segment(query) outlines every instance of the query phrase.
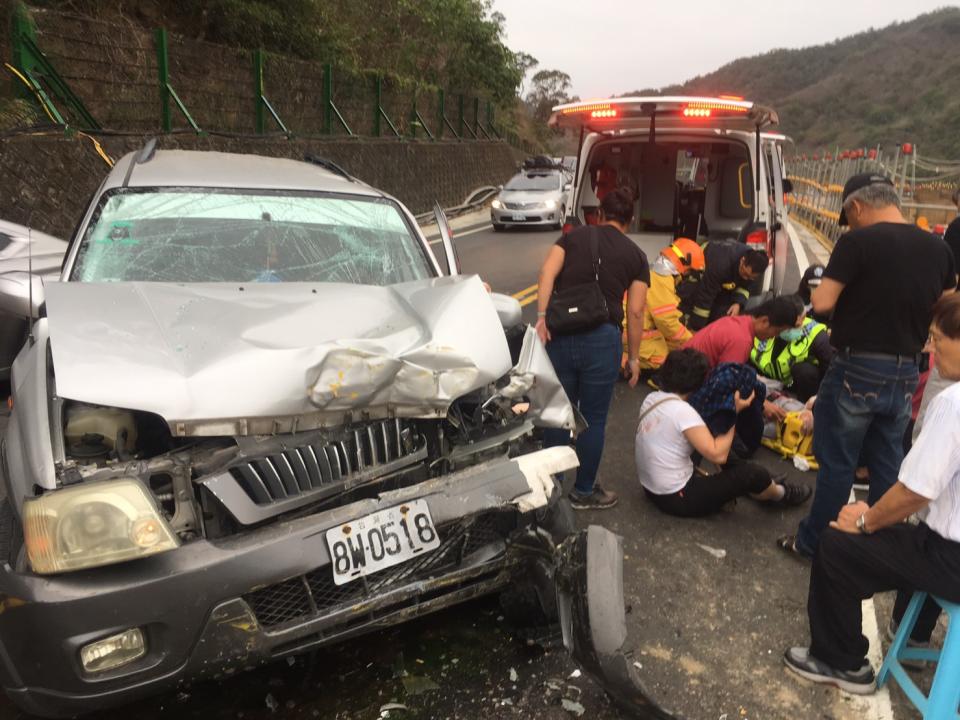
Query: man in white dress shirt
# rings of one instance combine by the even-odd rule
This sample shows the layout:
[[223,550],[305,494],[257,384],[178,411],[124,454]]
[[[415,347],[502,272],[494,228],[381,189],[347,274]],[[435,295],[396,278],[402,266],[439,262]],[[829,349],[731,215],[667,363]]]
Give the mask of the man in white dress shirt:
[[[783,659],[788,668],[807,679],[837,686],[852,693],[868,694],[875,689],[874,672],[866,657],[868,642],[861,632],[861,601],[881,591],[900,590],[892,624],[898,623],[913,590],[921,590],[952,602],[960,602],[960,383],[955,383],[931,401],[919,437],[900,468],[898,480],[872,507],[861,501],[845,506],[821,537],[812,568],[808,600],[811,646],[788,648]],[[960,293],[943,297],[935,306],[928,345],[942,378],[960,380]],[[928,642],[939,615],[939,606],[927,599],[912,633],[913,642]],[[903,522],[917,512],[921,523],[914,525]]]

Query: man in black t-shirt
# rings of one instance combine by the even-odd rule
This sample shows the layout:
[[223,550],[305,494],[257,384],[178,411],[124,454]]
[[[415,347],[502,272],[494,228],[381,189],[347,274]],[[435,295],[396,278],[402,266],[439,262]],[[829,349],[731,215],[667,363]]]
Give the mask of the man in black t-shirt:
[[943,294],[954,291],[957,279],[953,257],[945,243],[903,220],[897,192],[887,177],[869,173],[852,176],[845,185],[839,223],[851,227],[836,244],[819,286],[812,294],[813,309],[818,313],[833,312],[831,342],[838,351],[821,385],[814,409],[814,451],[819,463],[815,496],[808,516],[800,523],[798,535],[781,538],[780,547],[810,557],[815,553],[821,532],[847,502],[859,456],[869,469],[871,481],[868,502],[873,505],[896,481],[903,454],[902,440],[911,412],[911,398],[918,382],[917,360],[928,335],[933,305]]

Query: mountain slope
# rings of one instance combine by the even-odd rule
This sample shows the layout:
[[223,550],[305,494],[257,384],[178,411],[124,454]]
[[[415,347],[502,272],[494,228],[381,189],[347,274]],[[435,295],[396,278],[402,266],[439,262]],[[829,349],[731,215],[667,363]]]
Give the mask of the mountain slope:
[[773,105],[780,113],[782,128],[802,149],[874,146],[878,143],[889,147],[905,141],[916,143],[921,153],[931,158],[960,158],[960,8],[946,8],[877,30],[870,30],[824,45],[795,50],[776,50],[757,56],[737,60],[711,73],[659,91],[665,94],[703,94],[736,93],[754,101]]

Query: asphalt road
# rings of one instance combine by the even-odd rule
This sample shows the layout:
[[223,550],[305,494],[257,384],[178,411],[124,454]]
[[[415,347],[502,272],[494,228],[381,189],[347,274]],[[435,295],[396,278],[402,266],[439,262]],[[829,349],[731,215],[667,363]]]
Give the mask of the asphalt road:
[[[681,520],[662,515],[645,500],[634,475],[633,440],[638,406],[647,390],[620,383],[615,394],[600,481],[620,493],[622,501],[614,510],[578,514],[578,522],[604,524],[624,537],[627,618],[633,657],[652,695],[666,707],[691,720],[748,720],[801,718],[890,720],[917,717],[895,691],[892,701],[865,701],[795,679],[784,670],[780,658],[785,646],[808,642],[805,607],[808,567],[776,550],[774,538],[794,529],[804,509],[772,510],[743,499],[731,512],[700,520]],[[262,668],[227,681],[198,683],[179,692],[92,716],[98,720],[159,720],[380,719],[384,705],[398,702],[408,709],[389,712],[392,718],[573,718],[581,705],[586,717],[607,720],[621,717],[597,686],[576,671],[555,638],[532,638],[506,625],[500,616],[496,599],[485,599],[349,643]],[[464,272],[477,272],[499,292],[520,295],[528,322],[535,320],[534,286],[538,267],[557,234],[530,230],[496,233],[488,229],[461,229],[456,239]],[[764,449],[756,460],[812,487],[813,473],[803,474]],[[0,720],[21,720],[26,718],[0,697]],[[794,256],[787,284],[799,277]],[[889,597],[877,602],[888,613]],[[884,627],[887,615],[877,612]]]

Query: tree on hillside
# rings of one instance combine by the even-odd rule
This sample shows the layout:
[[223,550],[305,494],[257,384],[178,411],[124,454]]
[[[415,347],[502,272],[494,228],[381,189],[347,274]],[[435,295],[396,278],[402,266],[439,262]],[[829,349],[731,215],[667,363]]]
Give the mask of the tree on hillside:
[[515,61],[517,68],[522,72],[520,85],[518,88],[518,94],[521,98],[524,94],[524,81],[528,73],[539,66],[539,62],[535,57],[524,52],[520,51],[515,53]]
[[526,102],[535,120],[545,125],[549,118],[553,106],[572,100],[568,93],[571,87],[571,79],[568,74],[559,70],[541,70],[534,75],[531,82],[531,88],[526,97]]

